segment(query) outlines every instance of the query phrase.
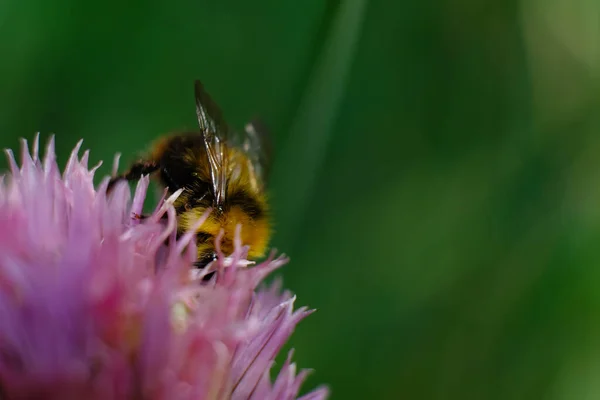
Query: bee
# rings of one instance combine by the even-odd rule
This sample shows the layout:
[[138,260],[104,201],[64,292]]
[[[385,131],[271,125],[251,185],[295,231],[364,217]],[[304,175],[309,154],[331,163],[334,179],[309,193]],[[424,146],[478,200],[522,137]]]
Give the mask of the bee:
[[271,156],[269,134],[259,121],[248,123],[242,135],[230,130],[219,107],[205,90],[201,82],[197,80],[195,84],[195,94],[196,112],[200,130],[196,132],[184,132],[172,133],[158,139],[143,158],[133,163],[125,173],[110,179],[109,188],[121,180],[137,180],[148,174],[171,194],[180,189],[184,189],[174,203],[177,216],[177,230],[178,236],[188,231],[192,226],[208,209],[212,209],[208,218],[196,232],[197,258],[196,266],[202,268],[217,258],[215,243],[217,236],[222,230],[221,249],[224,254],[230,254],[233,250],[236,225],[241,224],[241,244],[249,246],[248,259],[252,260],[264,256],[270,239],[271,229],[268,202],[265,189]]

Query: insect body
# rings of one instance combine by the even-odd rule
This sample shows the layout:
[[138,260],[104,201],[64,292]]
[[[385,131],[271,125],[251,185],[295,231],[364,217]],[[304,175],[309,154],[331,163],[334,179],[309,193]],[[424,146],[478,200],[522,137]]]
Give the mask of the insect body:
[[223,252],[228,255],[233,249],[233,243],[236,226],[240,223],[242,243],[249,246],[248,259],[264,256],[270,236],[269,210],[265,190],[269,152],[269,142],[264,130],[258,122],[247,124],[244,134],[236,136],[230,132],[218,107],[206,92],[200,82],[195,82],[196,109],[201,132],[176,133],[160,138],[145,158],[135,162],[125,174],[113,178],[109,186],[122,179],[136,180],[145,174],[152,174],[170,193],[184,189],[174,204],[178,218],[178,233],[186,232],[209,208],[213,210],[205,223],[198,230],[196,236],[198,259],[196,265],[202,267],[216,258],[215,239],[223,230],[221,246]]

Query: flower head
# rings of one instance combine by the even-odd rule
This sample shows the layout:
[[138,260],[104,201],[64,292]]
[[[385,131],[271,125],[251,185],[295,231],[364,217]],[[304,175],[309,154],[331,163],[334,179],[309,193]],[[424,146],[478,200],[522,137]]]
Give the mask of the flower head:
[[[257,290],[264,277],[288,261],[282,256],[248,268],[245,258],[247,250],[237,243],[234,253],[225,258],[222,254],[208,269],[191,274],[195,251],[193,231],[176,239],[176,218],[171,199],[162,200],[154,212],[141,222],[140,217],[149,181],[147,177],[141,179],[132,198],[126,184],[117,185],[109,197],[106,193],[108,180],[104,180],[96,190],[93,184],[94,168],[88,169],[88,151],[79,159],[80,142],[72,153],[62,176],[56,163],[53,138],[49,143],[43,160],[38,159],[38,140],[37,136],[31,153],[24,140],[20,167],[9,150],[10,173],[0,179],[0,397],[12,398],[77,399],[296,399],[307,370],[297,374],[290,355],[272,383],[269,374],[274,358],[293,331],[298,322],[310,313],[306,308],[294,309],[294,297],[288,292],[281,292],[281,282]],[[325,399],[328,389],[321,388],[301,397],[305,399]],[[216,272],[209,282],[203,282],[204,275],[211,271]]]

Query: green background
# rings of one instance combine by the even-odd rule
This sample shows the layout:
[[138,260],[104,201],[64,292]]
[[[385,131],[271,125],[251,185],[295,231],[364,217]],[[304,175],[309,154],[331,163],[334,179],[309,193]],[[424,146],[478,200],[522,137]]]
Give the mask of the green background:
[[301,323],[292,340],[299,366],[316,369],[304,388],[329,383],[334,399],[600,399],[600,331],[600,3],[592,0],[454,1],[325,0],[203,1],[158,2],[5,0],[0,3],[0,147],[18,148],[17,138],[56,133],[61,161],[80,137],[92,152],[92,161],[106,160],[101,174],[108,174],[114,152],[122,152],[126,164],[155,137],[172,130],[195,127],[192,80],[200,78],[236,127],[259,114],[273,130],[276,153],[271,188],[277,232],[272,244],[293,258],[282,272],[287,286],[298,294],[298,305],[307,304],[320,310]]

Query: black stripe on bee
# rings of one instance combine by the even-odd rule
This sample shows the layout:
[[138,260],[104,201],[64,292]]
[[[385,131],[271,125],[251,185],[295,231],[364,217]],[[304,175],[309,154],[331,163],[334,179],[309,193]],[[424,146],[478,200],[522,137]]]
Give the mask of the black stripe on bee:
[[237,191],[227,196],[226,201],[229,207],[235,206],[240,207],[243,212],[253,219],[259,219],[264,215],[264,211],[261,205],[254,196],[244,191]]
[[203,193],[199,191],[194,191],[190,189],[185,189],[188,191],[185,194],[187,200],[184,202],[178,204],[175,209],[177,214],[179,215],[187,211],[197,208],[207,209],[213,206],[212,195],[210,192],[204,191]]
[[211,234],[204,232],[198,232],[196,235],[196,243],[204,243],[208,242],[213,239],[214,239],[214,236]]
[[[208,265],[210,263],[217,259],[217,255],[213,252],[204,256],[193,264],[195,268],[202,269]],[[209,281],[215,275],[216,271],[212,271],[205,275],[202,280],[205,282]]]

